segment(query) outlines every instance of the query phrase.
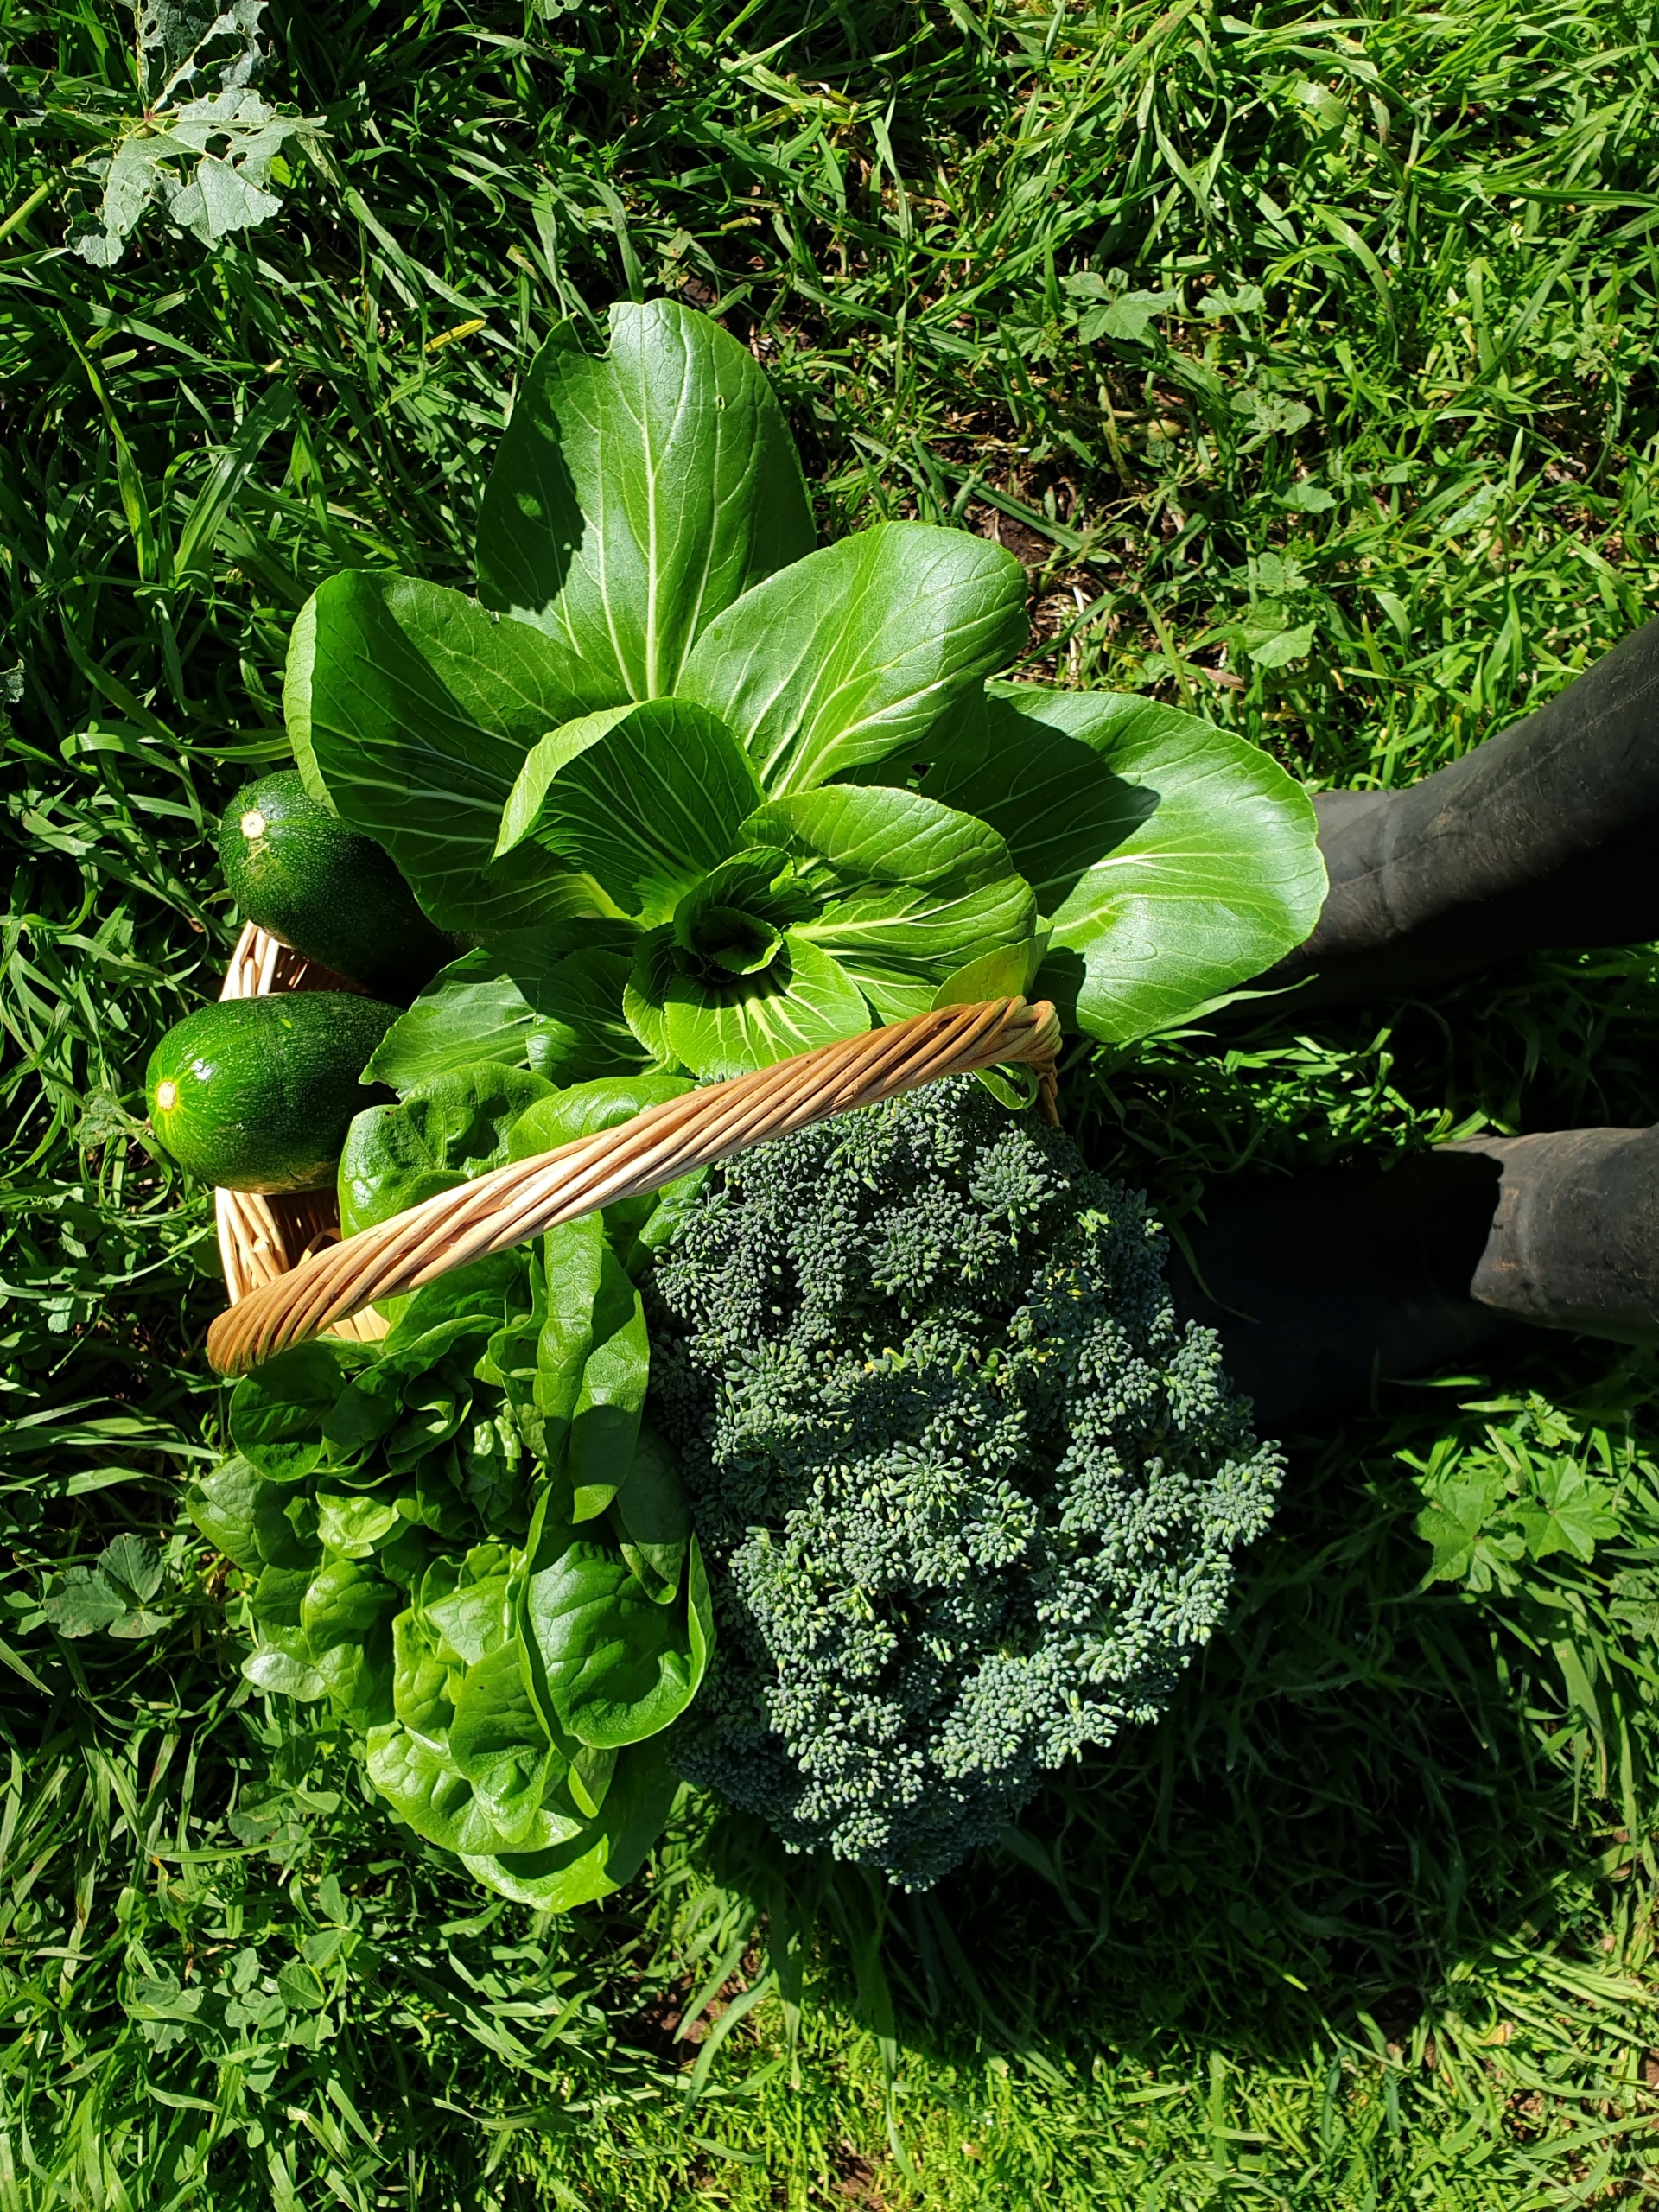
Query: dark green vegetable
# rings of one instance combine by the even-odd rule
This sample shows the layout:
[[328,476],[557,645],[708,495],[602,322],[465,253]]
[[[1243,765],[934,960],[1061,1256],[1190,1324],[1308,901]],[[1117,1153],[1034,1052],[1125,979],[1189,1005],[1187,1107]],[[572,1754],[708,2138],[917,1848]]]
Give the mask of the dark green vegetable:
[[384,846],[350,826],[308,792],[297,771],[284,771],[264,777],[239,793],[221,818],[219,843],[223,874],[241,914],[306,957],[375,995],[405,1005],[458,950],[458,943],[429,920]]
[[[706,1582],[672,1455],[638,1420],[645,1385],[643,1338],[621,1357],[592,1293],[620,1283],[632,1314],[639,1303],[593,1218],[552,1233],[541,1249],[493,1255],[411,1294],[390,1335],[374,1350],[318,1341],[292,1348],[239,1382],[229,1406],[232,1456],[191,1491],[187,1504],[200,1530],[240,1568],[252,1646],[242,1670],[257,1688],[310,1703],[324,1700],[359,1742],[367,1778],[403,1821],[500,1894],[554,1911],[603,1894],[636,1872],[677,1788],[664,1743],[701,1682],[712,1633]],[[579,1230],[593,1261],[585,1319],[580,1268],[561,1248]],[[590,1095],[576,1111],[603,1117],[605,1102]]]
[[1177,1323],[1162,1278],[1162,1243],[1142,1196],[1090,1172],[1066,1138],[1000,1110],[969,1077],[759,1147],[715,1170],[656,1265],[665,1329],[652,1325],[653,1414],[678,1447],[712,1588],[720,1643],[708,1682],[675,1747],[682,1773],[768,1820],[791,1849],[823,1849],[925,1889],[1013,1815],[1050,1769],[1160,1712],[1189,1659],[1225,1615],[1235,1549],[1267,1525],[1281,1468],[1223,1374],[1214,1332]]
[[156,1137],[179,1164],[207,1182],[265,1193],[304,1191],[331,1184],[351,1120],[378,1095],[364,1088],[359,1076],[398,1009],[372,999],[345,992],[289,992],[206,1006],[175,1026],[157,1044],[146,1071],[147,1109]]

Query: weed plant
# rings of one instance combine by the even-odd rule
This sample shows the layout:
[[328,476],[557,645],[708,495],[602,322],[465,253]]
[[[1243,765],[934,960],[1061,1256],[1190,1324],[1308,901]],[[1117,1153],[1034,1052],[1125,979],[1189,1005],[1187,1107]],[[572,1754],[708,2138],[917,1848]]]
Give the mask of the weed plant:
[[[4,1808],[0,1825],[0,2207],[289,2207],[774,2204],[1521,2208],[1646,2202],[1655,2185],[1651,1898],[1659,1773],[1649,1567],[1659,1510],[1645,1363],[1571,1339],[1517,1338],[1481,1375],[1389,1389],[1339,1433],[1306,1439],[1240,1609],[1159,1728],[1066,1777],[1001,1852],[914,1904],[796,1861],[695,1803],[636,1892],[550,1924],[484,1899],[391,1827],[326,1735],[290,1734],[238,1685],[211,1558],[178,1520],[179,1478],[213,1447],[222,1409],[200,1344],[219,1296],[209,1211],[145,1143],[137,1085],[154,1036],[213,990],[231,937],[210,824],[248,769],[284,756],[276,693],[287,625],[316,582],[351,563],[465,581],[478,488],[522,361],[559,317],[595,327],[609,299],[666,291],[719,312],[767,364],[806,450],[828,531],[905,513],[999,535],[1032,573],[1034,671],[1198,705],[1325,784],[1406,783],[1503,726],[1640,622],[1659,578],[1652,17],[1638,5],[1178,5],[465,0],[269,11],[266,96],[314,120],[270,219],[208,250],[149,217],[108,270],[62,251],[110,118],[137,113],[126,16],[101,0],[0,0],[0,586],[4,603],[3,1515]],[[1646,951],[1543,958],[1424,1005],[1217,1030],[1072,1066],[1065,1107],[1100,1165],[1143,1182],[1177,1223],[1225,1175],[1395,1154],[1457,1132],[1652,1120],[1659,1067],[1659,972]],[[1528,1510],[1578,1484],[1618,1533],[1514,1548]],[[1461,1502],[1471,1538],[1437,1583],[1418,1516]],[[111,1628],[76,1637],[92,1586]]]

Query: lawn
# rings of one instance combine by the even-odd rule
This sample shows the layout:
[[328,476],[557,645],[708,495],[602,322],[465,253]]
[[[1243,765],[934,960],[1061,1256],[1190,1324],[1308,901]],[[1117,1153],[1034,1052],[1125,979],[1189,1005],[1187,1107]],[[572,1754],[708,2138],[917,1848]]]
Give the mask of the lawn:
[[[1293,1445],[1281,1510],[1241,1574],[1238,1608],[1159,1726],[1061,1777],[999,1850],[918,1898],[794,1860],[708,1803],[688,1803],[640,1882],[555,1921],[489,1898],[378,1811],[341,1745],[241,1682],[218,1561],[180,1512],[181,1478],[214,1454],[224,1412],[202,1340],[222,1300],[209,1203],[144,1143],[141,1075],[153,1039],[215,991],[234,928],[212,849],[216,815],[251,768],[287,760],[279,690],[288,626],[321,579],[351,564],[466,582],[481,477],[530,352],[561,318],[598,337],[609,302],[668,294],[715,313],[768,368],[803,448],[825,534],[906,515],[996,537],[1031,575],[1033,674],[1183,703],[1266,746],[1313,785],[1408,783],[1515,720],[1643,620],[1659,582],[1659,185],[1652,17],[1624,5],[1147,6],[551,0],[266,9],[264,96],[309,121],[269,172],[276,212],[210,246],[149,211],[112,264],[65,247],[99,198],[89,162],[139,107],[125,9],[0,0],[0,700],[5,702],[0,1648],[0,2209],[719,2206],[1529,2208],[1655,2202],[1659,2072],[1651,1896],[1659,1872],[1659,1463],[1646,1356],[1542,1334]],[[1649,1122],[1659,1086],[1659,960],[1647,949],[1539,957],[1425,1003],[1295,1021],[1271,1003],[1128,1053],[1076,1053],[1061,1109],[1097,1163],[1147,1186],[1174,1224],[1243,1163],[1289,1169],[1406,1152],[1456,1134]],[[1516,1510],[1567,1465],[1586,1471],[1618,1533],[1521,1548]],[[120,1539],[140,1605],[119,1634],[68,1635],[65,1578]]]

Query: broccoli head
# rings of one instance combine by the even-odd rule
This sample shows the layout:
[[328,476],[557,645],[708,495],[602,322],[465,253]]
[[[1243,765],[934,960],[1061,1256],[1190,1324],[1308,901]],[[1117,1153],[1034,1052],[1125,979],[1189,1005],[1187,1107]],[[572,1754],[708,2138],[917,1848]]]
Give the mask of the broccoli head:
[[1266,1526],[1282,1469],[1223,1374],[1214,1332],[1178,1323],[1162,1279],[1163,1243],[1144,1196],[1089,1171],[1067,1138],[1001,1109],[972,1078],[958,1078],[758,1148],[715,1171],[657,1264],[652,1337],[656,1418],[677,1442],[715,1595],[719,1648],[677,1753],[686,1777],[765,1817],[792,1849],[825,1849],[917,1889],[931,1885],[1032,1796],[1044,1771],[1161,1711],[1188,1656],[1224,1618],[1236,1548]]

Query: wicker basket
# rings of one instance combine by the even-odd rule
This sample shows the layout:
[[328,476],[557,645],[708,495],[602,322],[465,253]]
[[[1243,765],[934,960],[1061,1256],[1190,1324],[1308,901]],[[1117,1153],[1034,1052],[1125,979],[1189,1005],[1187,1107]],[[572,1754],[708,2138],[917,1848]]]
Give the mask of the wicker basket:
[[[419,1287],[454,1268],[629,1196],[645,1193],[753,1145],[953,1074],[1023,1061],[1040,1074],[1045,1113],[1052,1121],[1058,1021],[1051,1005],[1014,998],[940,1008],[689,1093],[610,1129],[492,1172],[340,1242],[334,1194],[327,1191],[273,1198],[221,1190],[217,1194],[219,1235],[231,1306],[209,1329],[208,1356],[220,1373],[237,1374],[320,1332],[370,1342],[387,1333],[373,1301]],[[237,946],[222,998],[345,985],[251,925]]]

